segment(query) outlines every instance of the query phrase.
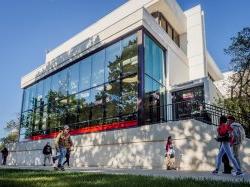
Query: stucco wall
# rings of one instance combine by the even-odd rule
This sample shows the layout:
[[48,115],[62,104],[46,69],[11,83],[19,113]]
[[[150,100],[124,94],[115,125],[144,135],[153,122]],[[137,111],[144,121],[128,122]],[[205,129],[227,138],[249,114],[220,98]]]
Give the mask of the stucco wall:
[[[177,166],[182,170],[213,170],[215,163],[215,158],[218,151],[219,144],[214,139],[215,127],[204,124],[194,120],[186,120],[184,121],[172,122],[127,129],[80,135],[72,137],[75,145],[75,149],[72,153],[71,162],[72,166],[94,166],[103,167],[126,168],[165,168],[165,160],[164,156],[165,152],[165,140],[170,135],[177,140],[174,142],[176,149]],[[42,140],[40,141],[26,142],[9,145],[10,154],[8,160],[8,165],[41,165],[43,160],[42,149],[45,144],[48,140]],[[248,141],[241,155],[243,162],[243,168],[250,170],[250,147],[249,149],[250,142]]]

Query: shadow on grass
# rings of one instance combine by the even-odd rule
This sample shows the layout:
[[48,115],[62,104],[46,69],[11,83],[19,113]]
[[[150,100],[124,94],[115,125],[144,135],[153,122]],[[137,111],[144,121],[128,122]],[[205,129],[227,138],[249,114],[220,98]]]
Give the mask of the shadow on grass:
[[200,181],[192,179],[169,179],[162,177],[143,176],[123,175],[98,174],[88,173],[68,173],[64,172],[42,171],[23,170],[7,169],[4,170],[0,169],[0,187],[23,187],[21,186],[29,187],[46,187],[50,186],[61,187],[67,187],[71,186],[76,187],[85,186],[89,187],[94,186],[98,186],[105,187],[103,186],[114,187],[127,187],[136,186],[140,187],[144,186],[157,187],[161,186],[188,187],[196,187],[200,186],[205,187],[211,186],[226,187],[240,187],[249,187],[250,183],[241,182],[237,183],[231,182],[224,182],[205,180],[207,181]]

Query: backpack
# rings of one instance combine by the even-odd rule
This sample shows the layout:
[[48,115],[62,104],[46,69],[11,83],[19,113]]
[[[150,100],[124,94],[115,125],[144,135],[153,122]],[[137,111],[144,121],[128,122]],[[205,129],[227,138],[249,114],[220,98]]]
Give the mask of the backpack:
[[244,128],[238,123],[235,123],[231,124],[232,129],[233,127],[233,133],[232,131],[234,139],[234,144],[242,144],[245,140],[246,137]]

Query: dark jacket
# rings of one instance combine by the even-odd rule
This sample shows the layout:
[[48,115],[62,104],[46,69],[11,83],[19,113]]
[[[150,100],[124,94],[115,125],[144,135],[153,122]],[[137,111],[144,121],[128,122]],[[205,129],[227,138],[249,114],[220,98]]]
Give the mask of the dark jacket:
[[45,147],[43,149],[43,154],[47,155],[52,154],[52,149],[50,145],[45,145]]
[[5,146],[4,150],[3,148],[1,152],[2,154],[2,155],[7,157],[8,155],[8,150]]

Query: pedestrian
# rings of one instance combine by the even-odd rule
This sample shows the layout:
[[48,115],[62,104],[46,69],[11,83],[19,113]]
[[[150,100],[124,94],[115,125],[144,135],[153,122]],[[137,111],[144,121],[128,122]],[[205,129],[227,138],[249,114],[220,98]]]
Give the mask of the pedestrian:
[[67,159],[64,161],[63,166],[67,163],[68,167],[70,167],[69,163],[70,157],[70,153],[71,151],[68,147],[67,150],[65,157]]
[[229,160],[226,153],[225,152],[222,158],[222,161],[224,165],[224,169],[223,173],[226,174],[231,174],[233,168],[230,164]]
[[221,146],[218,154],[216,160],[216,168],[212,173],[217,175],[221,164],[223,155],[226,153],[229,159],[233,164],[234,168],[236,171],[235,175],[238,176],[242,176],[243,174],[232,152],[230,146],[230,142],[232,142],[232,138],[231,134],[233,130],[227,123],[227,117],[225,116],[221,116],[220,119],[219,127],[217,129],[218,134],[217,141],[221,142]]
[[6,165],[7,158],[8,154],[9,153],[7,147],[6,149],[5,145],[1,151],[2,155],[2,161],[3,159],[2,165]]
[[166,147],[166,152],[165,156],[166,158],[166,162],[167,170],[176,169],[174,165],[175,165],[175,152],[171,136],[169,136],[167,140]]
[[[53,162],[53,166],[55,170],[62,169],[60,170],[64,171],[64,168],[62,164],[66,154],[68,148],[70,150],[73,145],[73,143],[70,136],[69,131],[69,126],[67,125],[65,125],[63,131],[58,134],[55,140],[55,146],[58,153],[59,151],[59,155],[56,156],[52,158]],[[55,161],[58,160],[58,164],[56,168],[56,166]]]
[[234,117],[230,115],[230,116],[227,117],[228,121],[227,121],[230,126],[233,130],[233,137],[232,148],[234,156],[240,168],[241,168],[241,164],[239,158],[239,156],[240,148],[245,139],[245,133],[244,129],[240,123],[236,123]]
[[43,150],[44,158],[44,166],[46,166],[46,160],[48,160],[49,164],[51,163],[52,149],[49,142],[46,142],[48,143],[44,146]]

